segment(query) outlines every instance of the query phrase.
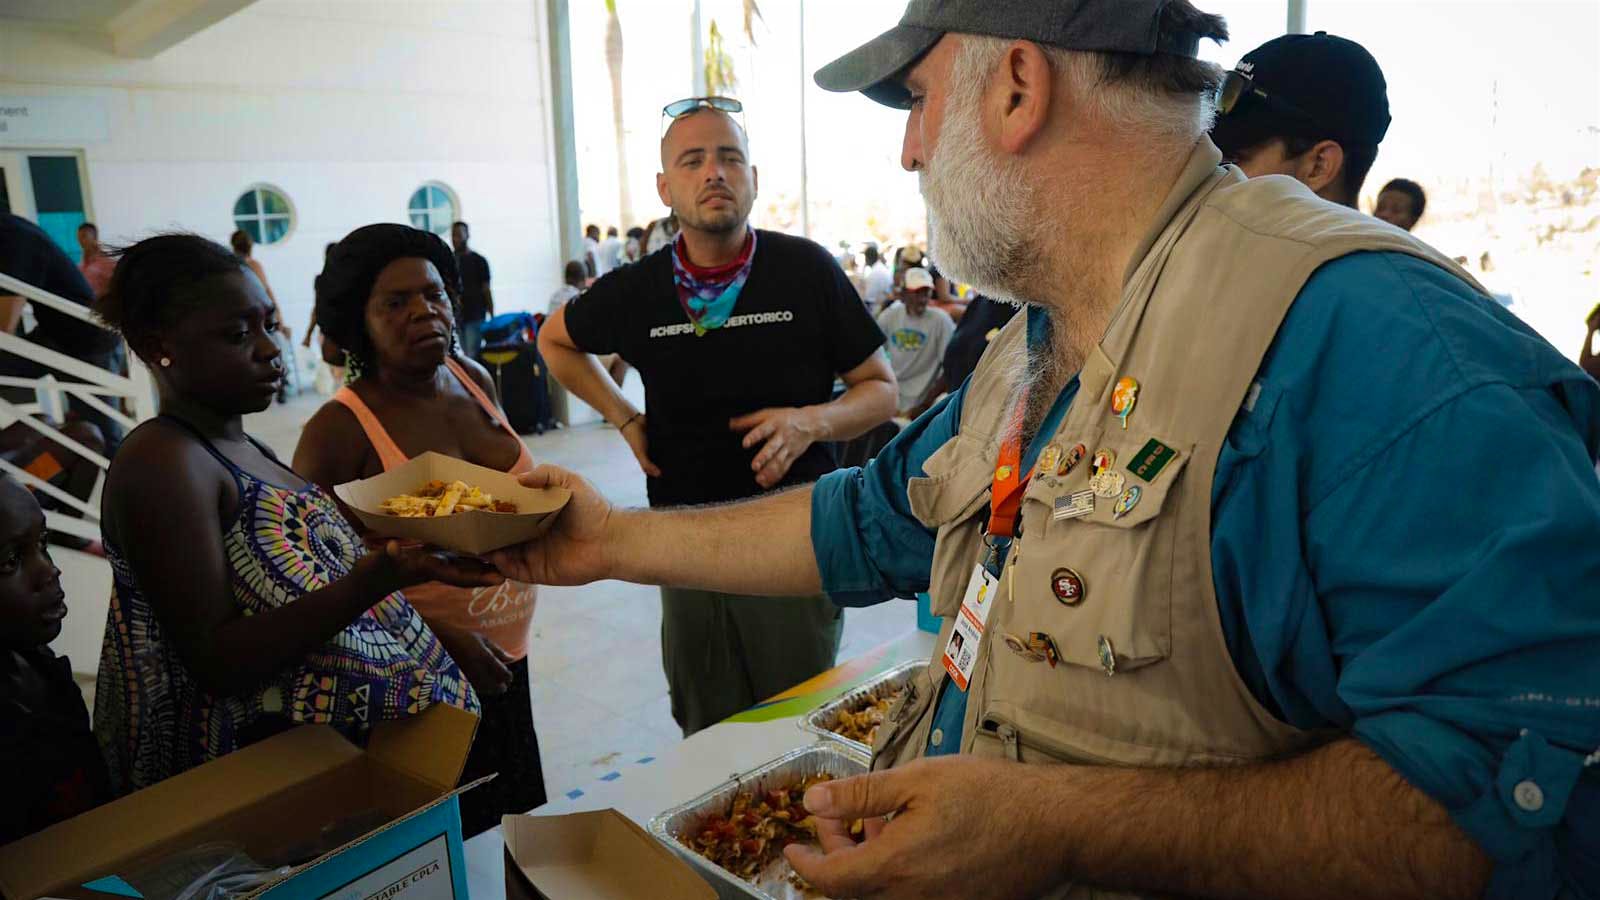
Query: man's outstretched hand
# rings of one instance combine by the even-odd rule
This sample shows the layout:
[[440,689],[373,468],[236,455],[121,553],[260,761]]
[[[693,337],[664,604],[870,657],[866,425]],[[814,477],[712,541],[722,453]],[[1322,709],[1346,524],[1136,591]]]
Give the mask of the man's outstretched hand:
[[605,536],[614,512],[613,507],[588,481],[569,471],[544,464],[519,478],[521,485],[532,488],[561,487],[572,491],[572,497],[545,534],[531,542],[491,553],[490,560],[507,578],[534,584],[557,585],[579,585],[610,577],[610,562],[606,552]]

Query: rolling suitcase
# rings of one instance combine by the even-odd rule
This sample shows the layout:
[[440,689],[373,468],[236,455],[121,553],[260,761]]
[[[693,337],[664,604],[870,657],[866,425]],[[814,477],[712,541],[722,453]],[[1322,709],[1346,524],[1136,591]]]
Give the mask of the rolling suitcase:
[[485,347],[480,354],[480,360],[493,376],[507,420],[518,434],[541,434],[554,426],[549,393],[548,371],[534,343],[519,340]]

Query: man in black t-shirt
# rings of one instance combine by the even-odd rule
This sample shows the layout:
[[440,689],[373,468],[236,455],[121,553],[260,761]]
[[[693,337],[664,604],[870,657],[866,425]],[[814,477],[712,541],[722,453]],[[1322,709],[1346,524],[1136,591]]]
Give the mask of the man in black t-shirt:
[[[558,380],[620,429],[645,474],[651,507],[725,502],[816,479],[836,467],[826,442],[850,439],[891,418],[896,407],[895,379],[881,348],[884,338],[842,271],[826,250],[812,241],[748,227],[758,181],[743,130],[728,114],[702,104],[675,118],[663,139],[658,192],[678,217],[681,231],[672,245],[607,275],[548,319],[540,334],[540,350]],[[840,630],[839,609],[824,595],[783,602],[663,587],[663,653],[675,717],[687,736],[833,666]],[[642,375],[648,414],[634,409],[591,355],[617,353]],[[848,386],[840,398],[829,400],[836,375]]]
[[485,258],[468,247],[470,227],[463,221],[453,222],[451,235],[462,286],[460,301],[460,320],[458,327],[463,350],[468,357],[476,359],[481,348],[483,323],[495,314],[490,282],[490,268]]

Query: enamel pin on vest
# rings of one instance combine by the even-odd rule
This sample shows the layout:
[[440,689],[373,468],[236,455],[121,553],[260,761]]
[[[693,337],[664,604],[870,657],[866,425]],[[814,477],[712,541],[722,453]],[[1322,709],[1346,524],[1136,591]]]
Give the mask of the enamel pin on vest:
[[1109,678],[1115,674],[1116,663],[1115,650],[1109,638],[1104,635],[1099,635],[1097,643],[1098,657],[1104,672]]
[[1058,521],[1074,519],[1091,515],[1095,510],[1095,493],[1091,490],[1083,490],[1056,497],[1053,503],[1053,520]]
[[1123,491],[1126,481],[1125,477],[1119,472],[1113,471],[1106,471],[1095,475],[1091,481],[1091,486],[1096,497],[1108,499],[1117,498]]
[[1064,606],[1076,606],[1082,603],[1086,596],[1086,585],[1081,575],[1071,568],[1061,567],[1053,572],[1051,578],[1051,588],[1054,595]]
[[1113,508],[1114,518],[1120,519],[1135,508],[1142,497],[1142,489],[1138,486],[1130,486],[1122,493]]
[[1050,475],[1055,473],[1063,455],[1063,450],[1059,444],[1050,444],[1041,451],[1036,466],[1036,471],[1041,475]]
[[1118,381],[1112,394],[1112,411],[1121,421],[1123,431],[1127,429],[1127,421],[1137,402],[1137,398],[1140,388],[1139,382],[1131,377],[1125,376]]
[[1088,454],[1087,447],[1080,442],[1065,454],[1056,471],[1057,476],[1063,477],[1069,474]]

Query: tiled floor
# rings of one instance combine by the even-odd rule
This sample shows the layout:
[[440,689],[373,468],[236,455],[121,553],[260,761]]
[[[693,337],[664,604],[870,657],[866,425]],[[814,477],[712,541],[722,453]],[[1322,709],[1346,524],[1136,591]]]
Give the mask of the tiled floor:
[[[657,589],[618,582],[604,582],[577,588],[541,588],[534,623],[531,696],[549,796],[556,797],[611,770],[617,760],[652,753],[682,738],[672,717],[660,660],[660,604]],[[645,503],[644,479],[618,433],[606,426],[583,426],[526,439],[536,460],[570,467],[595,483],[614,503],[637,506]],[[914,609],[910,603],[896,602],[869,609],[847,610],[840,660],[849,659],[914,627]],[[250,418],[246,428],[288,460],[304,423],[318,406],[319,398],[309,396]],[[637,391],[636,375],[629,386]]]

